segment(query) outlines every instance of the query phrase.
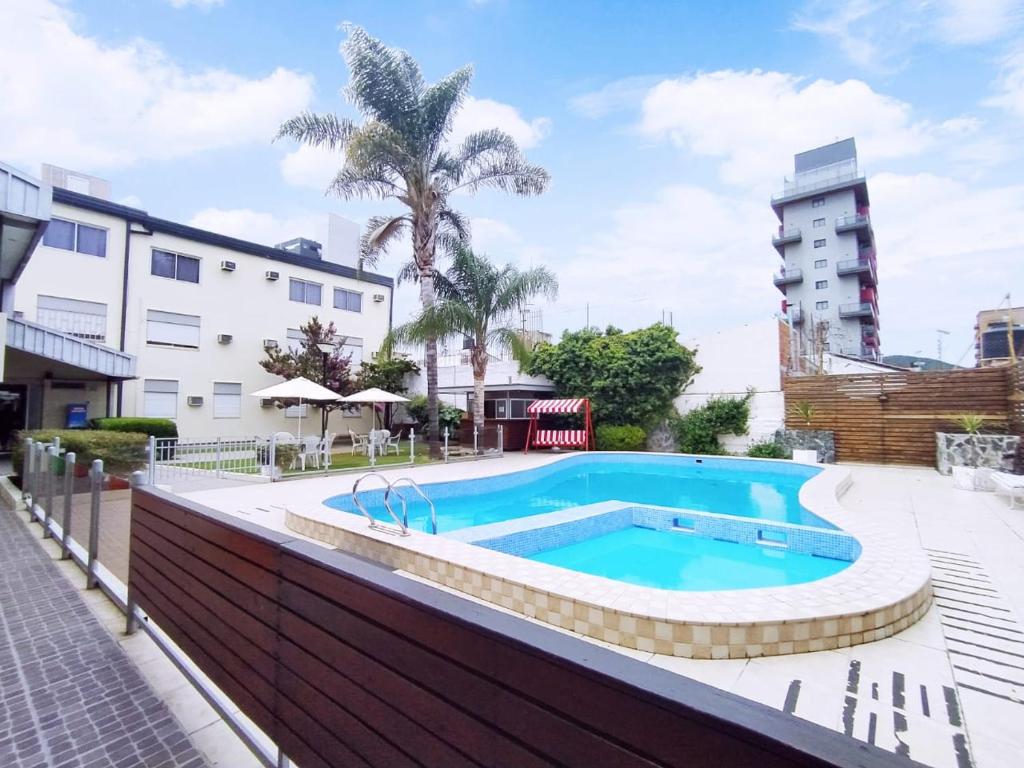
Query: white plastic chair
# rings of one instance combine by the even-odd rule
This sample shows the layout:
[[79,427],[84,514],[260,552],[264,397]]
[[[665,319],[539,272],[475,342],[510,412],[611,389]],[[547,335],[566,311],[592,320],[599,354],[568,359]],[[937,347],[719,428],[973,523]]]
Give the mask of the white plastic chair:
[[302,443],[300,457],[301,469],[305,471],[306,465],[306,460],[311,459],[314,467],[319,468],[320,464],[321,446],[321,440],[314,436],[302,438]]
[[384,455],[389,437],[391,431],[384,429],[378,430],[371,430],[369,434],[369,442],[372,446],[374,455],[377,456]]
[[364,454],[367,452],[368,446],[368,436],[356,434],[353,430],[349,429],[349,433],[352,445],[351,450],[351,455],[354,455],[357,450]]
[[321,454],[322,466],[326,468],[332,466],[332,450],[333,444],[337,436],[337,433],[328,432],[319,446],[319,450]]
[[395,456],[400,454],[400,449],[401,431],[399,433],[393,436],[389,435],[383,445],[383,452],[385,456],[389,449],[394,449]]
[[1008,496],[1011,510],[1016,508],[1018,503],[1024,506],[1024,476],[1020,475],[1015,475],[1004,472],[994,472],[991,477],[991,481],[994,487],[996,495]]

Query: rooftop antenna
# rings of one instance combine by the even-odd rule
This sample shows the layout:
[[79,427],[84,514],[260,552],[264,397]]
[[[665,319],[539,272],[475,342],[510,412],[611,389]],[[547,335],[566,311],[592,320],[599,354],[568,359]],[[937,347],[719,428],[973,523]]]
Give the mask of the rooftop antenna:
[[949,331],[941,329],[936,329],[937,337],[937,358],[939,362],[943,362],[942,354],[942,339],[943,335],[950,335]]

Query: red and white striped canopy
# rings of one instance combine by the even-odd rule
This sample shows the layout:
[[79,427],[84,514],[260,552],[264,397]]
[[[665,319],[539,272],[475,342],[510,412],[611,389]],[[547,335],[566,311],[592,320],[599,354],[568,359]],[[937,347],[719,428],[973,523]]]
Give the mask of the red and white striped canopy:
[[552,413],[578,413],[582,408],[587,399],[581,398],[575,399],[558,399],[536,400],[527,407],[527,412],[531,414]]

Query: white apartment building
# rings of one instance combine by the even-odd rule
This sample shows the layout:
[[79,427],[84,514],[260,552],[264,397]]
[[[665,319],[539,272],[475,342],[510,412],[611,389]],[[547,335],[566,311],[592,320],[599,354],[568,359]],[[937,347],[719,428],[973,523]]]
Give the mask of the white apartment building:
[[820,346],[819,352],[832,352],[880,362],[878,286],[875,239],[871,223],[866,176],[858,168],[854,138],[850,138],[794,155],[795,175],[785,180],[783,193],[772,197],[771,204],[781,223],[771,241],[784,261],[781,270],[774,277],[774,285],[784,294],[782,309],[795,331],[794,342],[798,347]]
[[[151,216],[148,212],[108,201],[109,187],[89,178],[44,166],[44,179],[53,182],[52,209],[41,241],[19,275],[16,292],[3,309],[21,323],[133,359],[134,376],[89,380],[70,369],[43,365],[7,366],[3,387],[25,393],[24,426],[62,426],[68,403],[88,403],[88,416],[149,416],[175,419],[183,436],[243,436],[297,429],[298,408],[281,410],[249,393],[282,380],[259,367],[267,346],[298,346],[299,326],[315,315],[325,324],[333,321],[355,368],[374,354],[391,327],[393,279],[356,269],[358,226],[342,219],[331,226],[350,240],[340,248],[336,242],[328,260],[313,241],[297,240],[272,248]],[[369,413],[358,415],[332,413],[330,429],[343,433],[369,425]],[[319,412],[307,406],[303,431],[319,432]]]

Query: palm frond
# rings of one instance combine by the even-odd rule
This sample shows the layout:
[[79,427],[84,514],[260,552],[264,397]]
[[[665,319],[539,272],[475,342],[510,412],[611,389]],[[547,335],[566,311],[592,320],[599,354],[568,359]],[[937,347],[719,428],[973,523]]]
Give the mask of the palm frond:
[[539,166],[531,164],[521,156],[516,157],[506,157],[482,164],[471,172],[465,175],[460,183],[450,189],[449,193],[462,188],[474,193],[482,187],[495,188],[505,192],[523,196],[539,195],[546,190],[550,181],[550,176],[546,170]]
[[558,281],[554,274],[544,266],[538,266],[524,272],[508,267],[500,274],[494,294],[494,310],[499,313],[516,311],[520,309],[534,297],[543,296],[551,301],[558,297]]
[[417,106],[424,86],[421,70],[413,58],[405,51],[388,47],[381,41],[372,37],[361,27],[350,25],[345,28],[349,36],[341,48],[350,73],[350,82],[346,91],[353,103],[364,113],[388,125],[399,133],[406,134],[415,127]]
[[333,113],[319,114],[308,112],[302,113],[286,121],[280,126],[274,140],[289,138],[314,147],[323,147],[333,151],[344,149],[350,138],[357,128],[353,122],[346,118],[340,118]]
[[405,191],[393,181],[387,169],[383,167],[357,169],[350,163],[346,163],[329,185],[327,192],[335,194],[347,200],[365,198],[379,198],[396,197]]
[[366,227],[360,239],[360,265],[374,266],[382,254],[386,253],[390,244],[407,230],[409,225],[409,218],[407,214],[400,216],[373,216],[368,219]]
[[422,133],[426,144],[423,148],[432,154],[438,150],[451,129],[452,121],[465,100],[473,74],[473,66],[465,66],[448,75],[427,88],[423,93],[419,109],[422,126]]
[[402,265],[396,274],[395,282],[397,286],[404,283],[418,283],[420,275],[420,271],[414,260],[409,260]]
[[393,329],[392,333],[396,343],[422,343],[432,338],[440,340],[449,338],[470,336],[476,338],[476,318],[468,306],[458,302],[440,301],[420,311],[419,315],[412,320]]

